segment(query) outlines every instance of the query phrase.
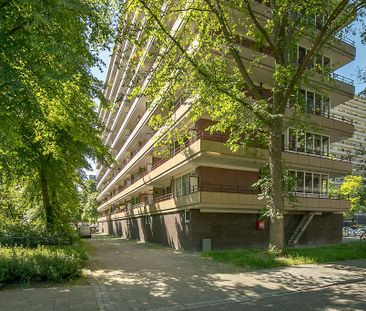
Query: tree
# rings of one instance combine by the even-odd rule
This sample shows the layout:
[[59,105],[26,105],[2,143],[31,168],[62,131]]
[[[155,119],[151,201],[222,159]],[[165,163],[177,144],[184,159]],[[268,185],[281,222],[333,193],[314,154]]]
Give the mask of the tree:
[[96,222],[98,215],[97,209],[98,207],[97,201],[96,180],[92,179],[87,179],[89,180],[85,180],[83,184],[79,194],[81,198],[81,212],[80,219],[84,221],[92,222]]
[[65,230],[68,221],[79,206],[77,186],[80,182],[80,172],[89,166],[87,158],[96,158],[107,162],[107,152],[100,139],[102,128],[98,121],[94,99],[99,98],[103,106],[106,102],[102,93],[102,83],[94,78],[91,73],[91,67],[103,65],[98,56],[99,51],[108,47],[114,34],[114,0],[76,0],[48,1],[26,0],[22,1],[0,0],[0,172],[8,176],[8,181],[15,180],[21,184],[26,180],[28,190],[32,192],[33,199],[41,203],[43,219],[49,231]]
[[[267,200],[268,213],[271,220],[270,231],[270,246],[282,250],[284,246],[284,187],[286,171],[282,158],[282,133],[284,126],[286,108],[291,105],[294,115],[290,121],[293,127],[305,128],[307,124],[305,101],[299,98],[298,91],[301,86],[312,84],[316,89],[316,83],[312,82],[311,77],[329,80],[329,69],[314,64],[314,59],[326,45],[334,42],[336,34],[351,22],[364,6],[364,1],[330,0],[305,1],[275,0],[253,1],[248,0],[238,1],[203,0],[189,1],[128,0],[124,4],[121,16],[126,16],[120,34],[122,38],[127,37],[145,53],[149,40],[154,39],[154,47],[147,57],[147,61],[156,60],[159,65],[158,69],[144,74],[152,76],[148,88],[136,86],[133,95],[150,97],[150,103],[154,103],[158,100],[161,104],[161,113],[153,119],[151,125],[156,128],[168,123],[179,93],[194,99],[191,109],[191,118],[196,118],[204,113],[208,114],[216,123],[209,130],[228,134],[228,143],[233,150],[244,147],[264,147],[269,151],[269,175],[262,191]],[[306,37],[310,44],[307,55],[297,56],[297,46],[301,39]],[[269,79],[265,78],[264,66],[271,67],[272,72]],[[252,55],[244,55],[244,46],[252,48]],[[134,58],[136,63],[140,61],[141,53]],[[134,79],[138,86],[139,77]],[[178,17],[182,19],[174,24]],[[263,77],[258,77],[258,71]]]
[[347,198],[351,203],[351,208],[346,214],[347,217],[353,217],[354,213],[359,212],[365,211],[366,195],[366,187],[364,179],[362,176],[355,176],[351,175],[345,177],[343,183],[339,187],[338,193]]

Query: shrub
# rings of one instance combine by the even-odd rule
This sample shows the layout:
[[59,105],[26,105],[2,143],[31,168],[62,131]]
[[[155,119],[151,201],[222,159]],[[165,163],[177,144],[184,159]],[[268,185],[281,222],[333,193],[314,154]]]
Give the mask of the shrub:
[[87,255],[85,251],[79,244],[64,247],[42,246],[35,248],[11,247],[0,247],[0,283],[26,283],[32,281],[55,281],[57,282],[69,280],[80,276],[82,267],[86,264],[87,259]]

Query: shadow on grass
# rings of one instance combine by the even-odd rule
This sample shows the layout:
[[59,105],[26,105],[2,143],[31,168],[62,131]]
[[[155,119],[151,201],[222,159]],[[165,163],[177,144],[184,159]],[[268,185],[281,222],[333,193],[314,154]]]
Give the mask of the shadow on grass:
[[250,269],[259,269],[272,268],[305,264],[312,264],[332,262],[354,259],[366,259],[366,241],[358,241],[356,242],[344,243],[336,245],[332,245],[316,247],[296,248],[289,248],[281,255],[261,249],[240,249],[206,252],[202,254],[205,258],[210,258],[216,261],[227,263]]

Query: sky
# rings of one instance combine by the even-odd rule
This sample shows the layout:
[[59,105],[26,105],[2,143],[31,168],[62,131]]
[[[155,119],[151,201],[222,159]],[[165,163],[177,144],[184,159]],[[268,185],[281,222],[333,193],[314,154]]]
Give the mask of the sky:
[[355,93],[357,94],[366,88],[366,83],[362,83],[357,76],[358,68],[366,69],[366,45],[361,43],[360,33],[364,28],[359,21],[354,24],[355,33],[353,36],[351,33],[347,34],[347,37],[355,42],[356,46],[356,56],[355,60],[344,66],[336,71],[337,73],[350,78],[354,80],[355,84]]

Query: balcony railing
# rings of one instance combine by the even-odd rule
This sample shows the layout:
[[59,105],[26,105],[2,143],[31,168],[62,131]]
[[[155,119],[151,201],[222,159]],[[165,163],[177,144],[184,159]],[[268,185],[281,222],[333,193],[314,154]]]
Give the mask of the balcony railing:
[[335,80],[343,82],[347,84],[349,84],[353,86],[354,86],[354,80],[349,78],[336,73],[332,73],[331,76],[331,78],[335,79]]
[[[183,190],[173,193],[168,193],[163,195],[144,202],[137,203],[131,207],[132,209],[142,207],[169,200],[181,197],[198,192],[208,192],[231,193],[246,194],[255,195],[260,194],[259,190],[252,187],[239,186],[235,185],[215,184],[201,183],[200,185],[196,185],[192,186],[187,189]],[[339,194],[317,193],[294,192],[289,194],[298,198],[315,198],[320,199],[343,200],[349,200],[349,196]]]
[[[324,117],[330,119],[339,121],[350,124],[353,124],[353,120],[328,112],[330,111],[324,110],[319,110],[308,108],[307,107],[307,111],[308,113]],[[288,108],[291,108],[289,105]]]
[[293,148],[289,146],[291,145],[286,145],[282,148],[284,152],[294,153],[304,155],[312,156],[316,156],[329,159],[331,160],[335,160],[347,162],[351,162],[352,160],[352,156],[344,157],[334,154],[329,153],[331,152],[326,152],[319,150],[300,148],[302,147]]
[[338,33],[334,36],[338,39],[354,47],[356,46],[355,41],[350,39],[346,35],[341,33]]

